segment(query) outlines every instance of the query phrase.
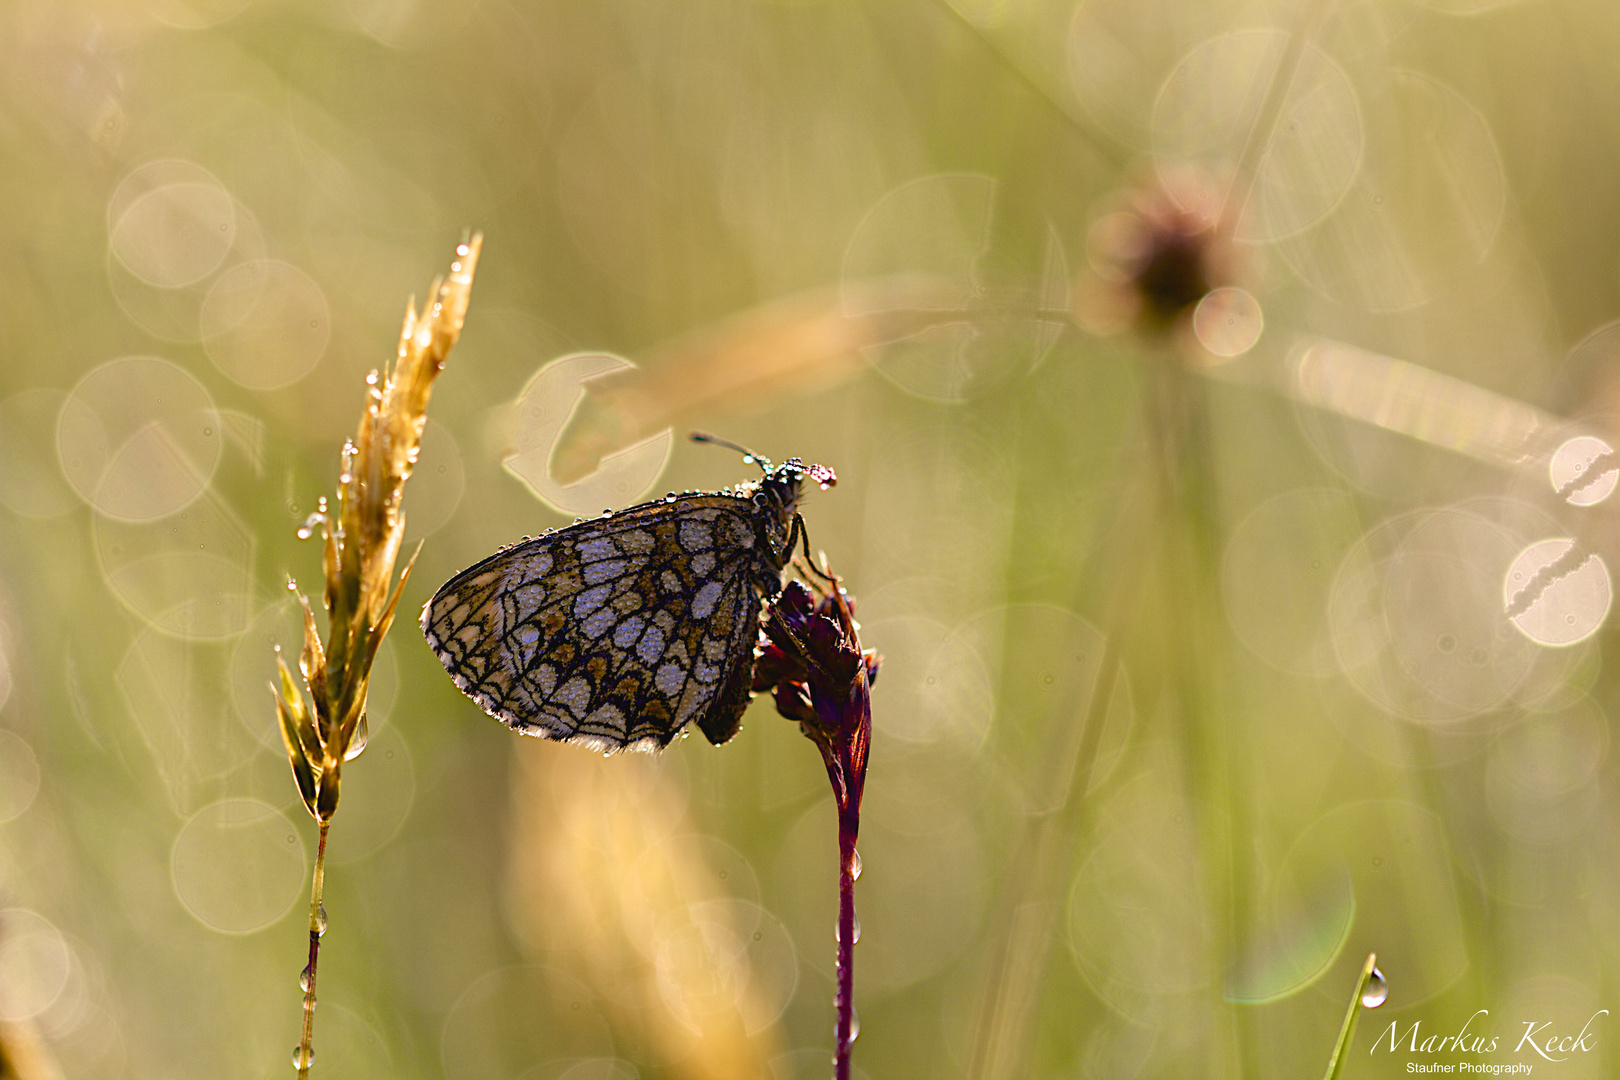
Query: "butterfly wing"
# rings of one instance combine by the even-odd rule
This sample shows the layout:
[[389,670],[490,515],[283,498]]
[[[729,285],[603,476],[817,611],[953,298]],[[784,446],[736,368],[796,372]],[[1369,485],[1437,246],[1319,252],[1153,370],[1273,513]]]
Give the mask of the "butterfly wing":
[[516,544],[460,573],[443,586],[424,608],[421,624],[428,641],[458,686],[491,714],[520,732],[590,745],[602,751],[661,748],[693,720],[717,744],[734,735],[748,700],[761,603],[757,537],[747,497],[707,493],[651,503]]

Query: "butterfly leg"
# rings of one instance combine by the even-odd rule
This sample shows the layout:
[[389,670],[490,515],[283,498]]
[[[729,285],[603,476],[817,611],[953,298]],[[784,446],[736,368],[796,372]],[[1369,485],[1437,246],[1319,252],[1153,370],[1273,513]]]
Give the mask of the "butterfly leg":
[[815,565],[812,557],[807,528],[801,514],[795,514],[785,551],[786,557],[791,558],[796,544],[802,544],[805,558],[803,563],[809,570],[829,583],[835,584],[837,579]]

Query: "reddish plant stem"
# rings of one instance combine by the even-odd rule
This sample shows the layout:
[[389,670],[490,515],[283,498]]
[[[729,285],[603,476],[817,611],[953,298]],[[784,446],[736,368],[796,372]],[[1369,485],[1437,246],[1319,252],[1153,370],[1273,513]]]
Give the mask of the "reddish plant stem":
[[840,883],[837,949],[835,1006],[836,1010],[834,1072],[834,1080],[849,1080],[850,1072],[851,1046],[856,1036],[853,1000],[853,955],[856,936],[856,921],[854,895],[858,817],[857,812],[840,815],[839,831],[840,851]]

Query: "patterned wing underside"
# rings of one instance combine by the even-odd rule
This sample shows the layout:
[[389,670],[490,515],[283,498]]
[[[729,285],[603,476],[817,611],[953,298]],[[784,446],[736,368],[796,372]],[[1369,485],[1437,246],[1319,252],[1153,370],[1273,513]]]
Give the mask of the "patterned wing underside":
[[470,568],[448,582],[423,609],[422,630],[457,685],[491,714],[523,733],[584,743],[602,751],[662,748],[687,722],[696,721],[712,741],[721,742],[734,733],[747,699],[762,600],[754,583],[758,555],[748,499],[725,495],[696,495],[640,507],[517,544]]

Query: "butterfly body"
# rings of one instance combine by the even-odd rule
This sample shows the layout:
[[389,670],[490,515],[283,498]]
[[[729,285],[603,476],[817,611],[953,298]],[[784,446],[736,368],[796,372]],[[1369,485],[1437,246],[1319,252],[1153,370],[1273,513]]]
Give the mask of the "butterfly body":
[[748,701],[762,605],[781,591],[785,568],[803,531],[797,507],[806,475],[826,488],[836,481],[831,470],[791,460],[730,491],[675,495],[577,523],[503,549],[450,579],[423,608],[422,627],[428,642],[459,688],[494,716],[524,734],[582,743],[604,752],[665,747],[687,723],[695,723],[710,741],[719,745],[735,734]]

